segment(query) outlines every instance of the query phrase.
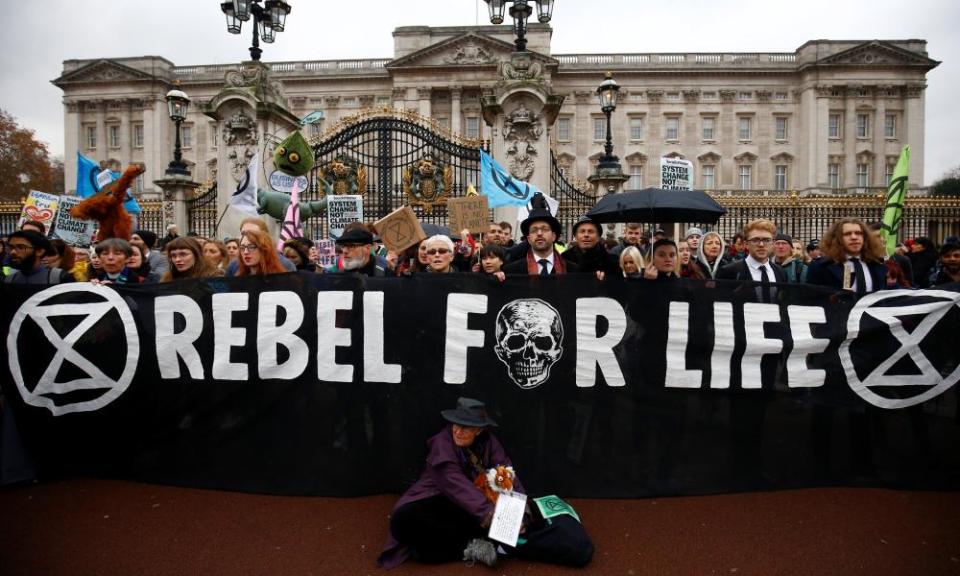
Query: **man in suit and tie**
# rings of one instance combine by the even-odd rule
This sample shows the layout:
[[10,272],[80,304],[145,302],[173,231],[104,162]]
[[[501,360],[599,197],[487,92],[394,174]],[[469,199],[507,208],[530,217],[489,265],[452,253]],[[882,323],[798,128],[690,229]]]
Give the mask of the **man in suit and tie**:
[[522,234],[526,238],[529,248],[525,256],[512,261],[503,267],[503,271],[507,276],[520,275],[536,275],[545,276],[566,274],[579,271],[579,267],[573,262],[567,262],[562,258],[560,253],[555,250],[554,245],[561,231],[560,222],[550,213],[547,203],[540,193],[536,193],[531,202],[531,209],[527,218],[521,222],[520,226]]
[[757,287],[758,295],[757,300],[766,303],[774,302],[776,292],[774,288],[768,285],[775,282],[782,283],[787,281],[786,276],[781,267],[773,262],[770,258],[777,229],[772,221],[765,219],[756,219],[747,223],[744,229],[748,254],[746,258],[727,265],[719,269],[716,278],[720,280],[735,280],[743,282],[755,282],[761,285]]
[[861,220],[854,218],[843,218],[832,225],[825,234],[820,244],[823,257],[810,263],[807,274],[807,283],[849,291],[861,295],[886,288],[887,267],[884,263],[884,247],[878,239]]

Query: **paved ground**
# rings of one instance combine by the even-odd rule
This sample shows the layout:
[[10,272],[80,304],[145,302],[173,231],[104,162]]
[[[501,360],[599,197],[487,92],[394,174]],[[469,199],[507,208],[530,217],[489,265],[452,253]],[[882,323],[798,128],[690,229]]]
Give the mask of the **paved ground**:
[[[0,573],[4,575],[295,575],[386,574],[374,564],[384,538],[393,495],[356,499],[274,497],[187,489],[105,480],[72,480],[0,491]],[[573,500],[596,544],[596,558],[586,570],[561,569],[514,560],[502,561],[495,571],[484,567],[404,565],[390,574],[443,575],[472,574],[544,575],[584,573],[610,575],[812,575],[929,576],[960,574],[960,492],[945,493],[855,489],[819,489],[717,496],[634,500]]]

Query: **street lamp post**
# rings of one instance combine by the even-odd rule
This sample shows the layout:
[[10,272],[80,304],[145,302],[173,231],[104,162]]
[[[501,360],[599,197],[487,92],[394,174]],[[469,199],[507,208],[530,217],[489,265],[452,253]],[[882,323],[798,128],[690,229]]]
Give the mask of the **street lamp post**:
[[[241,34],[242,23],[254,18],[252,45],[249,49],[253,61],[259,61],[262,53],[260,47],[260,40],[268,44],[273,43],[275,39],[275,33],[284,31],[286,18],[291,10],[290,4],[283,0],[229,0],[221,3],[221,10],[225,14],[228,32],[232,34]],[[263,1],[264,5],[259,5]]]
[[604,80],[596,90],[602,111],[606,117],[606,139],[604,147],[604,153],[599,160],[595,174],[587,179],[597,187],[597,194],[612,194],[618,192],[622,184],[630,177],[622,174],[622,169],[617,156],[613,155],[611,116],[616,108],[618,94],[620,87],[613,78],[612,73],[607,72]]
[[186,118],[187,111],[190,103],[190,99],[187,94],[176,88],[171,90],[167,93],[165,98],[167,102],[169,117],[174,121],[176,133],[174,153],[174,160],[169,163],[166,174],[173,177],[178,176],[191,176],[187,166],[182,160],[181,145],[181,124]]
[[536,4],[538,22],[545,23],[551,22],[554,0],[485,0],[488,5],[491,24],[499,25],[504,22],[505,7],[508,2],[512,3],[508,14],[513,17],[516,37],[515,45],[518,52],[526,52],[526,39],[527,21],[534,11],[530,4]]

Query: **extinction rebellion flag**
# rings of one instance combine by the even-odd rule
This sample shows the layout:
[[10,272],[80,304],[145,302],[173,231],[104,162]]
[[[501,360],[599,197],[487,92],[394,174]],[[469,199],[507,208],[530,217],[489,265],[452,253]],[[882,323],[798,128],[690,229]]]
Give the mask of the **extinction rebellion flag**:
[[426,440],[445,424],[439,413],[461,395],[484,399],[525,485],[534,492],[575,497],[627,497],[795,487],[835,484],[956,489],[960,471],[960,419],[958,413],[960,283],[927,290],[885,290],[862,296],[805,285],[779,285],[777,303],[756,303],[754,286],[726,281],[655,283],[613,278],[601,283],[590,275],[508,278],[503,284],[479,275],[458,274],[387,278],[295,273],[260,277],[199,280],[114,288],[80,282],[44,287],[0,284],[0,326],[4,334],[0,382],[22,437],[43,478],[82,473],[199,487],[286,494],[355,495],[401,491],[420,474]]

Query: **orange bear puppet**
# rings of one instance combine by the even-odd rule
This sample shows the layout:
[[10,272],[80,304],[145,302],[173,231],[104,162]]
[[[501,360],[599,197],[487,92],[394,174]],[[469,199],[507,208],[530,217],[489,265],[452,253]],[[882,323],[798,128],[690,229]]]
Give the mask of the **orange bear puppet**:
[[70,211],[71,216],[78,219],[87,220],[96,220],[99,224],[98,241],[108,238],[118,238],[129,240],[132,232],[132,218],[123,206],[126,200],[127,192],[136,178],[145,172],[145,166],[141,164],[130,164],[120,178],[107,185],[98,193],[85,199]]
[[479,474],[475,477],[474,482],[475,486],[483,492],[487,499],[492,503],[496,503],[499,496],[502,493],[510,494],[513,490],[515,473],[512,466],[497,466],[489,469],[485,474]]

